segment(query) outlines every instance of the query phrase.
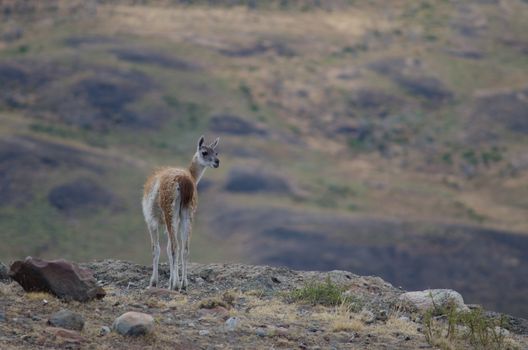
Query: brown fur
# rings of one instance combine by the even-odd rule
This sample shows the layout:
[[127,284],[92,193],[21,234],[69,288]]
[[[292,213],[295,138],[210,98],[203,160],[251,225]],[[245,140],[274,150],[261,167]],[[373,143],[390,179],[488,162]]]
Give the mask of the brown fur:
[[180,208],[190,208],[193,212],[197,205],[197,197],[196,184],[193,177],[187,170],[175,168],[162,168],[155,171],[147,180],[144,186],[144,197],[149,194],[156,180],[159,179],[159,188],[157,196],[157,202],[162,211],[164,220],[169,230],[172,230],[173,203],[175,199],[176,191],[178,191],[180,196]]

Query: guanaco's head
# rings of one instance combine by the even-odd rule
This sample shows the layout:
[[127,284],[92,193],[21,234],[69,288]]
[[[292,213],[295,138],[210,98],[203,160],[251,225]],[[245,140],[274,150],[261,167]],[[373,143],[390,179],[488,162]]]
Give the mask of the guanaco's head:
[[204,136],[202,135],[199,140],[197,146],[197,158],[200,165],[213,168],[218,168],[220,163],[218,156],[218,151],[217,153],[216,148],[219,142],[219,137],[214,142],[209,145],[204,145]]

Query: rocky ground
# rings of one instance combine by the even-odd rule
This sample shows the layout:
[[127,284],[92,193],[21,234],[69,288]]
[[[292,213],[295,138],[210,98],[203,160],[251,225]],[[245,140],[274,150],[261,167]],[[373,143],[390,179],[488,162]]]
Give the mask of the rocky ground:
[[[86,302],[65,302],[45,293],[26,293],[16,282],[5,279],[0,284],[0,349],[46,349],[50,348],[91,349],[268,349],[276,348],[297,349],[408,349],[433,348],[454,349],[458,343],[451,343],[440,334],[436,340],[426,336],[437,331],[433,328],[443,322],[443,316],[433,317],[433,327],[430,319],[405,307],[399,300],[403,291],[376,277],[359,276],[345,271],[315,272],[303,272],[280,268],[231,264],[190,264],[190,289],[182,293],[159,288],[146,289],[151,268],[123,261],[103,260],[82,265],[93,271],[96,278],[108,293],[103,299]],[[471,345],[475,348],[499,348],[524,349],[528,347],[528,323],[524,320],[505,316],[499,344]],[[129,310],[151,315],[154,319],[153,331],[147,335],[138,337],[125,337],[111,330],[115,319]],[[327,306],[293,298],[295,292],[318,284],[338,286],[346,297],[340,305]],[[85,322],[81,332],[52,327],[48,320],[63,308],[79,314]],[[168,283],[168,266],[162,265],[160,277],[162,288]]]

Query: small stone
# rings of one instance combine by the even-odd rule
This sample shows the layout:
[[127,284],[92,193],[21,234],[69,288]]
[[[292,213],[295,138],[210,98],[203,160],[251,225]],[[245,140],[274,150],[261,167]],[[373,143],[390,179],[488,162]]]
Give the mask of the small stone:
[[99,331],[99,335],[102,336],[104,336],[110,333],[111,331],[111,329],[107,326],[102,326]]
[[388,319],[388,315],[387,310],[380,310],[378,314],[376,315],[376,319],[382,321],[386,321]]
[[255,332],[257,336],[264,337],[268,336],[268,330],[266,328],[262,327],[258,327],[255,331]]
[[6,318],[5,313],[1,311],[0,312],[0,323],[6,322],[7,321]]
[[132,336],[139,336],[148,334],[152,332],[154,325],[154,321],[153,317],[147,314],[138,312],[132,312],[128,312],[120,316],[114,321],[113,325],[113,329],[119,333],[123,335]]
[[369,311],[370,310],[363,309],[360,314],[360,319],[366,324],[370,324],[375,322],[376,318],[373,312]]
[[206,330],[200,330],[199,333],[200,336],[206,336],[210,334],[210,331]]
[[239,319],[236,317],[231,317],[225,321],[225,329],[228,331],[234,331],[237,327],[239,323]]
[[309,332],[316,333],[320,331],[320,329],[318,327],[314,326],[310,326],[308,329]]
[[81,331],[84,326],[84,320],[82,316],[69,310],[63,309],[53,314],[48,321],[48,324],[54,327],[59,327],[72,330]]
[[411,321],[409,317],[405,316],[400,316],[398,319],[405,322],[409,322]]

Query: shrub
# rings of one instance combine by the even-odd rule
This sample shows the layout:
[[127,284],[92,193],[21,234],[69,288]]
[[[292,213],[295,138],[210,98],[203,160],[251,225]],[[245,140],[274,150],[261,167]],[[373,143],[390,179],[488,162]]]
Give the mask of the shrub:
[[290,292],[289,299],[293,301],[299,301],[308,303],[312,305],[337,306],[347,302],[347,297],[343,295],[345,288],[334,283],[328,277],[325,282],[310,281],[301,288]]
[[494,318],[486,316],[483,311],[479,308],[468,311],[458,311],[455,306],[452,305],[443,310],[443,316],[435,317],[436,308],[427,311],[424,317],[424,333],[428,342],[432,345],[440,347],[442,349],[454,349],[465,348],[497,350],[502,349],[514,349],[515,345],[511,344],[507,344],[505,331],[502,328],[506,326],[506,321],[504,317]]

